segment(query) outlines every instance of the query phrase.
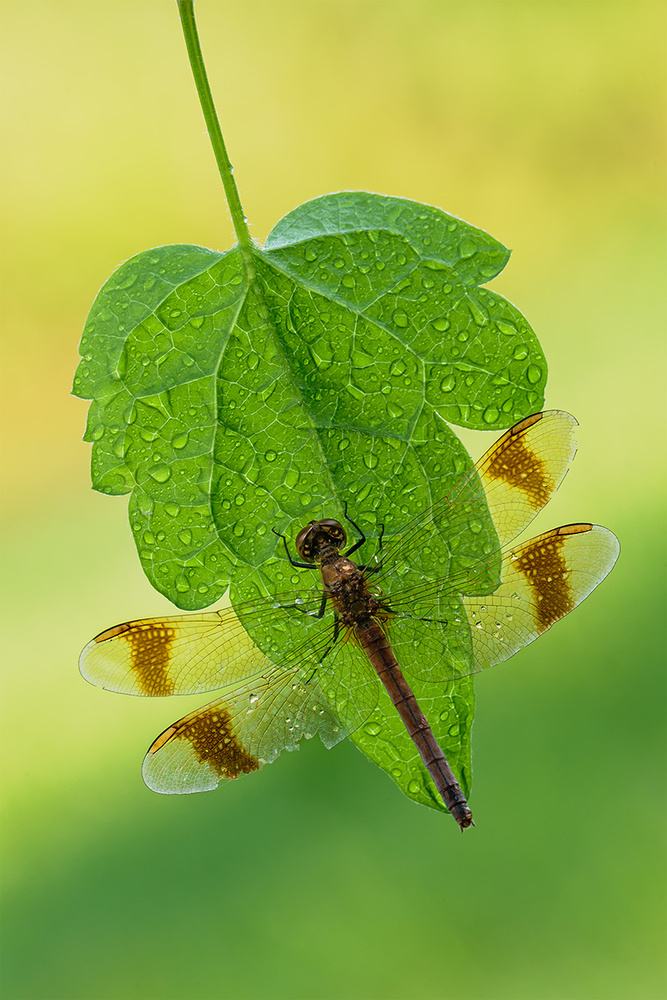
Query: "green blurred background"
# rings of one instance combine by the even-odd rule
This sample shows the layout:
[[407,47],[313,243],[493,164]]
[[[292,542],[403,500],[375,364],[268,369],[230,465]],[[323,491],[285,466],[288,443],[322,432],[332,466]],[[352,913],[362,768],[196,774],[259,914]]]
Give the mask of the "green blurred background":
[[[139,765],[149,740],[201,698],[150,702],[95,691],[76,672],[78,651],[93,634],[117,621],[164,611],[169,606],[142,577],[126,521],[125,502],[91,492],[83,433],[86,405],[68,395],[81,327],[97,289],[121,261],[152,245],[184,241],[222,249],[234,241],[171,0],[24,2],[3,5],[4,120],[3,485],[4,492],[2,769],[3,997],[36,1000],[300,1000],[503,1000],[660,1000],[664,995],[664,521],[661,515],[663,431],[665,6],[650,2],[338,2],[200,0],[197,10],[205,55],[246,212],[260,241],[283,214],[308,197],[343,188],[362,188],[431,202],[485,229],[514,249],[513,260],[493,286],[518,304],[539,334],[551,365],[547,405],[570,410],[580,420],[579,456],[565,484],[534,529],[587,518],[612,527],[622,540],[621,558],[611,577],[579,611],[509,663],[479,679],[472,804],[478,827],[462,837],[450,819],[412,804],[349,743],[329,753],[316,741],[219,793],[180,798],[155,796],[141,784]],[[464,438],[476,457],[493,438],[469,432]]]

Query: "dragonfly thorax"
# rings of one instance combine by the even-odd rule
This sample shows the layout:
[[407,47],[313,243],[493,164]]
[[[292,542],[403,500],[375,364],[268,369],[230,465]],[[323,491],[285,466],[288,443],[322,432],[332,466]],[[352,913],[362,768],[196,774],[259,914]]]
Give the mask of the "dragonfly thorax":
[[325,519],[318,521],[312,521],[298,533],[295,544],[298,555],[306,562],[320,562],[323,558],[337,554],[339,549],[345,545],[347,538],[345,530],[341,524],[336,519]]

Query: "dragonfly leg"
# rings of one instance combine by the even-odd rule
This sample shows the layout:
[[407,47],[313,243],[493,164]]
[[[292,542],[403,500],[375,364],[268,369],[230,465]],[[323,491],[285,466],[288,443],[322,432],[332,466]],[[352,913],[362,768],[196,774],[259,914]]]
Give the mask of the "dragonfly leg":
[[320,658],[320,664],[331,651],[337,642],[340,631],[340,618],[335,614],[334,621],[334,631],[332,639],[325,649]]
[[[383,559],[381,558],[374,566],[368,565],[358,565],[358,570],[369,573],[377,573],[383,568]],[[380,527],[380,533],[378,539],[378,549],[375,557],[377,561],[378,556],[382,551],[382,541],[385,528],[384,523]]]
[[359,533],[361,537],[358,541],[345,552],[345,556],[347,557],[353,553],[363,545],[366,540],[366,537],[362,530],[352,519],[348,514],[348,509],[347,500],[344,503],[344,516],[349,522]]
[[273,533],[282,539],[287,557],[291,565],[295,568],[306,568],[311,569],[315,568],[314,564],[299,562],[292,559],[288,546],[286,536],[272,528]]

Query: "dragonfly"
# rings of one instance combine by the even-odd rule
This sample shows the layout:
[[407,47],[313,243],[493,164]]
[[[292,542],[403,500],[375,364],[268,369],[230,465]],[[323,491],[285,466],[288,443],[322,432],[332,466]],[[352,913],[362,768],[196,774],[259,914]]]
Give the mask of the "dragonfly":
[[[202,792],[257,769],[316,734],[329,749],[364,724],[376,707],[383,684],[447,809],[463,831],[474,823],[467,800],[409,684],[412,678],[442,686],[504,661],[572,611],[610,572],[619,554],[619,542],[609,529],[590,523],[565,524],[519,544],[513,543],[559,488],[576,452],[574,416],[553,409],[528,416],[502,435],[455,487],[386,540],[381,527],[372,558],[359,563],[351,558],[368,540],[344,507],[347,528],[334,517],[311,521],[298,532],[294,560],[286,537],[280,533],[285,558],[295,569],[319,573],[318,584],[213,610],[121,623],[98,634],[82,651],[79,670],[89,682],[115,692],[143,696],[185,695],[221,689],[221,696],[170,725],[152,742],[143,762],[143,778],[150,789],[163,793]],[[477,532],[482,543],[472,555],[464,542]],[[346,549],[349,528],[356,530],[357,539]]]

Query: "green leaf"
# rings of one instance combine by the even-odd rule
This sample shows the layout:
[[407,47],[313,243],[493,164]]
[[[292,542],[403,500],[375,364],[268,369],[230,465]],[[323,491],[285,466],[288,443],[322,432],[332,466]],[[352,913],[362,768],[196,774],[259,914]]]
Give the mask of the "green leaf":
[[[194,246],[161,247],[138,255],[121,266],[98,293],[84,330],[74,393],[92,400],[85,438],[93,443],[93,487],[108,494],[130,493],[129,517],[142,564],[153,585],[182,609],[208,606],[230,587],[232,603],[304,583],[286,561],[271,528],[292,536],[311,518],[342,516],[344,502],[370,537],[381,521],[394,537],[416,513],[437,501],[472,464],[447,422],[480,429],[502,429],[542,407],[547,365],[533,331],[515,306],[479,284],[500,272],[510,253],[489,235],[431,206],[360,192],[347,192],[321,197],[297,208],[278,223],[263,247],[244,257],[238,247],[222,254]],[[483,552],[494,532],[484,508],[477,513],[486,530],[458,540],[458,556],[443,537],[443,555],[454,565],[459,554],[469,561]],[[461,768],[465,771],[470,712],[459,708]],[[391,744],[400,748],[400,759],[410,759],[412,743],[393,724]],[[355,741],[385,768],[394,751],[371,749],[361,733]],[[426,778],[420,802],[431,796]]]

